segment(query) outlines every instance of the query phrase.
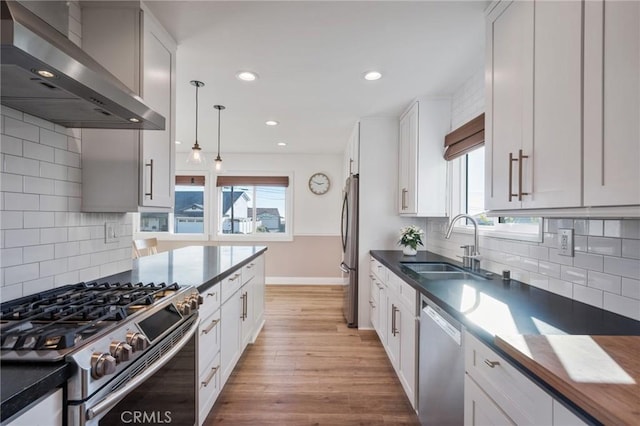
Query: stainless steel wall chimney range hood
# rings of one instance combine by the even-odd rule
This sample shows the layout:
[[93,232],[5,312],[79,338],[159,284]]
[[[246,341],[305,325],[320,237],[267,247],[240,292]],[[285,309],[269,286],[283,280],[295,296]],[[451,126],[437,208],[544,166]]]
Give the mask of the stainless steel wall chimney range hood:
[[1,87],[0,96],[2,104],[67,127],[76,128],[96,128],[165,130],[165,118],[150,108],[126,86],[66,37],[17,2],[2,0],[0,5],[1,19]]

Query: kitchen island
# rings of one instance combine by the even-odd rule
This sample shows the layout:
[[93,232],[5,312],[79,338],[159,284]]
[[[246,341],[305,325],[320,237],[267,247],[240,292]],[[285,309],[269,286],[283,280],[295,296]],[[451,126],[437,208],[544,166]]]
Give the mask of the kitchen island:
[[[640,336],[640,322],[539,289],[514,280],[503,281],[501,276],[485,271],[478,271],[480,279],[439,280],[427,279],[407,267],[404,263],[446,263],[461,267],[460,263],[430,252],[418,252],[417,256],[406,257],[399,251],[372,251],[370,255],[391,272],[432,301],[461,323],[468,332],[505,359],[528,378],[576,412],[591,421],[609,423],[611,418],[626,419],[639,419],[638,409],[627,412],[625,416],[609,416],[618,408],[591,404],[584,398],[575,398],[576,393],[567,394],[557,383],[548,379],[548,375],[541,374],[542,368],[534,369],[534,363],[543,362],[529,354],[514,356],[513,348],[506,351],[504,341],[513,342],[518,340],[512,336],[523,336],[523,340],[531,336],[551,336],[555,339],[564,337],[587,336]],[[634,401],[626,401],[626,407],[638,407],[637,392]],[[557,364],[543,367],[545,372],[555,370]],[[638,358],[635,354],[636,368],[628,370],[633,374],[638,371]],[[610,384],[602,383],[603,390],[610,391]],[[634,392],[621,392],[633,398]],[[628,348],[628,352],[634,350],[637,345]],[[637,380],[629,386],[639,386]],[[580,385],[574,387],[579,391]]]
[[[130,282],[135,283],[177,283],[182,286],[195,286],[202,293],[244,268],[266,251],[266,247],[260,246],[191,246],[133,260],[131,270],[95,280],[95,282],[102,283]],[[0,376],[1,416],[0,421],[4,422],[23,410],[44,395],[59,387],[63,387],[66,381],[73,373],[72,365],[65,363],[34,363],[30,364],[2,362],[0,366]]]

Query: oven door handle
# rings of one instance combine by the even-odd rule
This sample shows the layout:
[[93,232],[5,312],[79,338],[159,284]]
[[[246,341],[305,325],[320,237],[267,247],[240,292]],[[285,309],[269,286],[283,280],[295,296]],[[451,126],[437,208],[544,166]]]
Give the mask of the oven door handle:
[[156,362],[141,374],[130,381],[123,387],[115,392],[110,394],[90,408],[86,412],[86,416],[88,420],[94,419],[103,413],[109,410],[119,402],[129,393],[158,371],[178,353],[187,343],[191,337],[195,334],[200,322],[196,319],[190,329],[181,339],[178,344],[165,353],[161,360]]

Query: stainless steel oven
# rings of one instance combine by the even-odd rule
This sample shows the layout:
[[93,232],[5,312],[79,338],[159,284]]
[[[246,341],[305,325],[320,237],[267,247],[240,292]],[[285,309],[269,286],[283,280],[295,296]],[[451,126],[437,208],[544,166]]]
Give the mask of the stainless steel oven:
[[196,380],[198,307],[202,300],[195,288],[161,284],[94,284],[69,286],[2,304],[2,359],[27,362],[44,362],[64,359],[75,366],[75,372],[67,384],[67,411],[69,425],[154,425],[163,424],[191,426],[196,424],[198,403]]

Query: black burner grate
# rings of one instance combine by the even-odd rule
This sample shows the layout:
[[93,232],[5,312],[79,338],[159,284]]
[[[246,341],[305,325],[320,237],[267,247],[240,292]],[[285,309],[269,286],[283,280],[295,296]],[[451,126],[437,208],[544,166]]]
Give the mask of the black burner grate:
[[179,287],[176,283],[169,285],[165,284],[99,283],[95,282],[71,285],[25,297],[0,305],[0,320],[2,324],[0,346],[4,350],[26,350],[63,349],[71,347],[80,341],[96,333],[105,326],[124,319],[138,310],[174,293]]

